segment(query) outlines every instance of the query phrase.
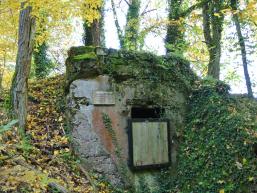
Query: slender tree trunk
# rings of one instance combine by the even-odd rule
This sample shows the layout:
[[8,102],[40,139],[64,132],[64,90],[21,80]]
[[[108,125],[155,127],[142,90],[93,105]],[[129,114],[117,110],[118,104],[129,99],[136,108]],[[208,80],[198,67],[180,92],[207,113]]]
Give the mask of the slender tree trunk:
[[[238,38],[239,43],[241,52],[243,66],[245,79],[246,83],[247,91],[248,91],[248,95],[249,97],[253,97],[252,87],[251,86],[251,82],[248,70],[247,54],[246,51],[245,41],[241,31],[241,25],[237,14],[235,13],[233,13],[233,20],[235,24]],[[237,1],[235,0],[231,0],[231,6],[234,12],[235,11],[237,10]]]
[[118,36],[120,47],[123,48],[124,46],[124,39],[123,32],[119,24],[118,16],[117,13],[115,5],[114,0],[111,0],[112,10],[114,18],[114,20]]
[[100,36],[100,45],[101,47],[105,47],[106,46],[105,41],[105,34],[104,23],[105,19],[104,21],[105,17],[105,1],[102,1],[101,9],[100,12],[101,16],[99,20],[99,24]]
[[28,6],[24,8],[24,3],[21,3],[21,9],[19,19],[19,24],[18,47],[18,51],[17,55],[15,71],[14,76],[12,82],[11,95],[11,99],[13,111],[15,115],[19,120],[19,128],[25,129],[26,125],[27,111],[27,106],[28,84],[28,79],[30,71],[32,54],[33,52],[33,43],[35,32],[35,19],[31,15],[32,7]]
[[203,27],[205,42],[208,48],[209,56],[208,71],[208,75],[211,76],[216,79],[219,79],[220,73],[220,69],[221,47],[221,41],[223,25],[224,17],[221,12],[222,8],[223,4],[222,6],[223,1],[222,0],[219,0],[215,1],[210,1],[205,3],[202,10],[203,12]]

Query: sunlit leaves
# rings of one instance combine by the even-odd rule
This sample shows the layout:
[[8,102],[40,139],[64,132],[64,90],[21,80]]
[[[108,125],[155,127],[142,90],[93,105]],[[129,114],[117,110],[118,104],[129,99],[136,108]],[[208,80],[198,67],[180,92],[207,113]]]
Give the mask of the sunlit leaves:
[[[64,34],[68,34],[72,31],[71,22],[74,17],[80,17],[87,21],[89,24],[93,22],[94,19],[99,19],[99,13],[98,8],[101,6],[102,2],[101,0],[73,0],[69,1],[63,0],[27,0],[25,6],[32,6],[32,16],[36,18],[36,34],[35,45],[36,47],[51,38],[51,40],[56,39],[60,36]],[[2,0],[0,6],[0,67],[3,68],[3,61],[5,57],[5,65],[11,62],[15,63],[17,51],[18,20],[21,7],[21,0],[17,1],[11,0]]]
[[257,27],[257,1],[255,0],[249,0],[245,7],[246,8],[242,10],[239,15],[241,18],[241,19],[250,21],[251,22]]

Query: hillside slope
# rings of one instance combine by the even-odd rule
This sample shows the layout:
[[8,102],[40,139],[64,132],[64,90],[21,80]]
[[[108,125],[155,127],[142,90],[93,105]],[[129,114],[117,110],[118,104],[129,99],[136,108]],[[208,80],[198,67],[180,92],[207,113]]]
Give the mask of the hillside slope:
[[[68,135],[65,130],[64,118],[65,106],[65,97],[63,91],[63,86],[64,76],[59,76],[29,83],[29,89],[28,124],[25,136],[15,126],[13,129],[2,134],[0,132],[0,192],[53,192],[56,188],[64,192],[82,192],[84,193],[95,192],[97,187],[99,192],[108,192],[107,188],[105,183],[100,183],[93,187],[90,183],[92,179],[90,178],[88,173],[80,167],[79,161],[71,152]],[[7,122],[3,107],[1,104],[1,125]]]
[[[257,162],[256,148],[257,134],[257,100],[244,97],[233,96],[228,93],[228,86],[221,82],[210,80],[205,80],[197,83],[189,99],[189,105],[186,128],[180,132],[177,172],[176,177],[171,178],[169,173],[164,173],[160,176],[161,186],[158,193],[171,192],[197,192],[201,193],[210,192],[252,193],[257,192],[257,174],[256,170]],[[80,167],[79,161],[71,152],[68,135],[69,131],[65,126],[65,101],[63,89],[64,76],[59,76],[52,78],[34,82],[30,82],[28,128],[25,135],[20,132],[15,127],[11,130],[0,134],[0,192],[54,192],[54,187],[65,192],[112,192],[105,182],[94,183],[97,176],[88,173]],[[0,107],[1,125],[7,122],[6,114],[3,110],[3,101]]]

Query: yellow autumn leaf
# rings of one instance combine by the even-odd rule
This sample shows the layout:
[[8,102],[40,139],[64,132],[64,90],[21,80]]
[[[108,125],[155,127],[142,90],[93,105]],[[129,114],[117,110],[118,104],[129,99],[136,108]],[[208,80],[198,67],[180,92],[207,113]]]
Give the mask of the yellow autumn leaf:
[[226,190],[223,189],[219,190],[219,193],[225,193],[225,191]]
[[220,17],[222,16],[218,13],[214,13],[214,16],[219,17]]
[[55,150],[54,153],[54,155],[59,155],[59,151],[57,150]]

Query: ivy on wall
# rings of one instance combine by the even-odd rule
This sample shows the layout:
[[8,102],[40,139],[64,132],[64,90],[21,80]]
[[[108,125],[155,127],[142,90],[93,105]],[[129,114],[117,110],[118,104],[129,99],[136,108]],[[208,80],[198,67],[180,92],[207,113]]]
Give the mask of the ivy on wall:
[[169,182],[163,183],[162,192],[207,192],[211,193],[216,192],[254,192],[253,189],[256,185],[256,181],[257,175],[256,171],[257,161],[253,148],[257,138],[257,102],[246,98],[242,98],[234,97],[228,94],[229,87],[222,82],[208,79],[198,83],[190,99],[190,110],[187,117],[187,123],[180,146],[178,154],[178,160],[177,177],[174,179],[169,178],[168,174],[163,173],[163,180]]
[[[112,139],[112,142],[115,148],[115,154],[118,160],[118,164],[117,166],[119,171],[123,178],[124,179],[126,179],[126,182],[130,182],[131,183],[131,178],[130,180],[129,172],[125,164],[124,165],[124,160],[123,160],[121,148],[118,141],[117,137],[112,125],[112,121],[108,114],[104,113],[102,113],[102,118],[104,125]],[[134,188],[131,185],[131,184],[126,184],[126,188],[130,189]],[[118,191],[117,189],[114,191]]]

